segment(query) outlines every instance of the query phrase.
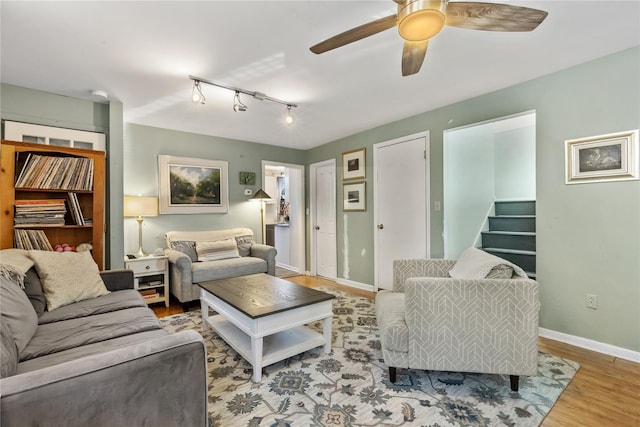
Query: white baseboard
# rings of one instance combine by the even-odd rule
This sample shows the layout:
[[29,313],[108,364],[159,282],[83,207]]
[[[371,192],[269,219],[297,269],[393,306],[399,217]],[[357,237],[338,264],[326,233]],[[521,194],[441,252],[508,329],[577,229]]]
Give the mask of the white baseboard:
[[297,273],[299,273],[299,269],[297,267],[288,265],[284,263],[276,262],[276,266],[282,268],[293,271]]
[[335,282],[342,285],[349,286],[355,288],[373,292],[375,288],[371,285],[369,285],[364,283],[353,281],[347,279],[337,278]]
[[568,344],[578,347],[628,360],[633,362],[640,363],[640,352],[638,352],[589,339],[571,335],[543,328],[539,328],[539,336],[562,342]]

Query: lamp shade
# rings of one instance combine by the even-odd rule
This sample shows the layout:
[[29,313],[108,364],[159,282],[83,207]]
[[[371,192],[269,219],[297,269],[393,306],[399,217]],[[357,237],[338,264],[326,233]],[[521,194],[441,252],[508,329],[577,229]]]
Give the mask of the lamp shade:
[[158,201],[157,197],[129,196],[124,196],[124,217],[150,217],[158,215]]
[[250,200],[264,200],[271,199],[271,198],[264,190],[260,189],[256,191],[256,192],[251,198]]

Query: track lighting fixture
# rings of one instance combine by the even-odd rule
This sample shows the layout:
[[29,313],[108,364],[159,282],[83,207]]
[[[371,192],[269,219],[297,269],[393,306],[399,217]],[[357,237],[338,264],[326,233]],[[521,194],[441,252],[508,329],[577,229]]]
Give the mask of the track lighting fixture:
[[291,113],[291,106],[289,103],[287,106],[287,114],[285,118],[285,123],[286,121],[287,125],[292,125],[294,120],[294,119]]
[[199,81],[194,81],[194,86],[192,92],[192,101],[195,103],[205,104],[206,99],[202,92]]
[[241,102],[239,95],[239,91],[235,91],[233,110],[236,112],[243,112],[247,111],[247,106]]
[[241,112],[247,111],[248,107],[240,99],[240,93],[250,96],[259,101],[269,101],[286,105],[287,109],[287,115],[285,118],[285,122],[289,125],[293,124],[294,119],[291,113],[291,108],[297,107],[297,104],[292,103],[271,97],[263,93],[254,91],[250,91],[243,89],[225,85],[201,78],[189,75],[189,78],[194,81],[194,85],[192,93],[192,98],[193,102],[204,104],[205,102],[205,98],[201,88],[201,83],[207,84],[229,90],[235,92],[233,103],[233,110],[236,112],[243,111]]

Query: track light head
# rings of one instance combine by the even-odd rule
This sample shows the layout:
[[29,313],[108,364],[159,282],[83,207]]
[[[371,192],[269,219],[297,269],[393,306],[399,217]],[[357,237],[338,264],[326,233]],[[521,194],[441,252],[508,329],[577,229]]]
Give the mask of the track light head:
[[192,92],[192,101],[195,103],[205,104],[206,99],[201,90],[200,83],[199,81],[195,80],[194,82],[194,86]]
[[286,124],[290,126],[293,124],[294,120],[294,119],[291,113],[291,107],[292,107],[289,103],[287,106],[287,114],[285,118],[285,120]]
[[236,112],[243,112],[247,111],[248,107],[240,101],[239,91],[236,91],[235,94],[234,99],[233,110]]

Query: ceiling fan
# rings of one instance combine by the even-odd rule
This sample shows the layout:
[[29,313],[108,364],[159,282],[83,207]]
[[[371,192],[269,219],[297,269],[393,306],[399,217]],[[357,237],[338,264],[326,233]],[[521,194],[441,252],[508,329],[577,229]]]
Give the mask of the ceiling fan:
[[406,76],[418,73],[424,60],[430,38],[439,33],[445,25],[468,29],[490,31],[523,32],[534,30],[546,17],[548,12],[531,8],[495,3],[469,2],[450,2],[446,0],[393,0],[397,5],[397,13],[348,30],[319,43],[309,48],[313,53],[320,54],[368,37],[396,26],[400,35],[404,40],[402,59],[402,75]]

